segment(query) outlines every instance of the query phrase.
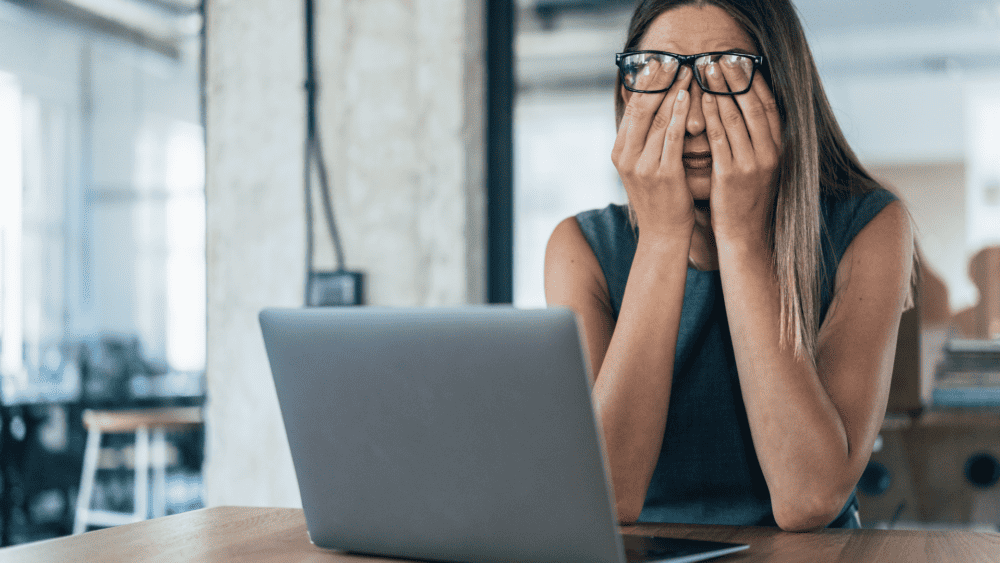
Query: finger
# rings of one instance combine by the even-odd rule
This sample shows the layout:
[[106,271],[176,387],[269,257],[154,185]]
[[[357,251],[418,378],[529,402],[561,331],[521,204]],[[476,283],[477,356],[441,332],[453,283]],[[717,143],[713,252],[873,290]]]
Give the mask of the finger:
[[[646,143],[646,139],[654,117],[665,97],[665,93],[633,93],[626,107],[621,126],[625,131],[621,153],[627,158],[641,154]],[[657,62],[653,61],[647,66],[648,72],[641,72],[635,83],[637,89],[650,90],[656,90],[666,88],[672,76],[665,72]]]
[[664,142],[660,166],[664,167],[677,166],[679,170],[683,169],[682,161],[688,113],[690,109],[691,97],[690,93],[686,87],[676,92],[671,119],[665,130]]
[[[734,96],[737,104],[740,109],[755,153],[769,157],[773,157],[777,152],[772,136],[769,123],[763,106],[754,91],[751,88],[748,92]],[[721,64],[722,74],[732,91],[741,91],[749,88],[749,72],[753,68],[740,65],[735,59],[749,61],[749,59],[730,56],[722,56]]]
[[645,64],[635,67],[634,72],[630,73],[625,76],[626,82],[635,89],[642,90],[658,90],[667,88],[676,68],[676,62],[671,59],[666,65],[661,59],[655,57],[651,57],[646,60]]
[[727,166],[732,162],[732,154],[726,130],[722,123],[717,102],[718,96],[712,94],[702,93],[702,106],[705,119],[706,134],[708,138],[713,164]]
[[769,128],[774,144],[780,153],[782,142],[782,129],[780,116],[775,99],[766,82],[758,71],[758,76],[755,77],[752,84],[752,91],[756,94],[762,105],[769,124]]
[[[740,110],[732,96],[722,95],[715,95],[713,102],[716,106],[716,111],[726,132],[731,152],[734,158],[742,155],[753,156],[753,148],[746,125]],[[721,70],[719,63],[708,63],[705,68],[705,76],[711,89],[715,91],[729,91]]]
[[656,77],[656,73],[651,70],[658,68],[657,60],[650,61],[652,68],[648,65],[633,73],[621,74],[622,86],[622,94],[627,101],[617,133],[611,157],[616,160],[623,151],[629,131],[637,113],[641,113],[641,100],[636,99],[640,94],[627,91],[624,86],[641,90],[648,89],[650,82],[650,76]]
[[[625,116],[623,112],[623,116],[619,122],[615,140],[612,151],[612,160],[617,164],[619,158],[622,152],[624,147],[627,129],[625,125]],[[629,101],[626,102],[626,110],[628,107],[628,103],[631,103],[631,98],[625,98]],[[623,87],[621,86],[623,98],[625,92]]]
[[[749,86],[750,76],[752,69],[752,61],[745,57],[741,57],[737,55],[722,55],[719,61],[722,72],[721,77],[729,92],[739,92],[745,90]],[[746,63],[750,63],[749,67]]]
[[642,158],[658,164],[661,160],[665,142],[667,130],[674,117],[675,102],[679,93],[688,89],[692,73],[688,67],[682,67],[674,84],[670,89],[660,105],[653,120],[645,143]]
[[612,154],[613,159],[616,163],[624,152],[629,139],[630,132],[634,134],[636,122],[641,122],[644,109],[642,96],[648,97],[653,95],[634,93],[628,93],[627,100],[618,128]]
[[633,93],[624,113],[619,133],[621,140],[621,158],[630,158],[638,156],[642,151],[645,145],[645,141],[653,118],[665,94],[651,94]]

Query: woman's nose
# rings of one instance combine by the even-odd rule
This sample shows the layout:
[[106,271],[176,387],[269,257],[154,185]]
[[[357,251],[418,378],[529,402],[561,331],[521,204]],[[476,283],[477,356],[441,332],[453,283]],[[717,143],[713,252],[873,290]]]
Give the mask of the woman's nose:
[[697,81],[692,79],[690,87],[691,100],[690,107],[687,117],[686,128],[687,134],[693,137],[702,134],[705,130],[705,119],[702,107],[702,91]]

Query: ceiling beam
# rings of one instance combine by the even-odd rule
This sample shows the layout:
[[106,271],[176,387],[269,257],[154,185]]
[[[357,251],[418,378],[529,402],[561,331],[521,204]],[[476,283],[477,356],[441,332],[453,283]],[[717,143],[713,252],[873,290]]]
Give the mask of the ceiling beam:
[[76,25],[100,34],[123,40],[175,60],[181,57],[178,41],[179,37],[164,36],[144,27],[88,8],[84,3],[66,0],[5,0],[9,3],[25,9],[69,24]]

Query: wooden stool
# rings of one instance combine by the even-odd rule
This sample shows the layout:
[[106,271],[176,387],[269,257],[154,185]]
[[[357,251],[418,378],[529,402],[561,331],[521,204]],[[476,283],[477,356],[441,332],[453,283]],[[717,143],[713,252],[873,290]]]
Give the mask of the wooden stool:
[[[204,423],[200,406],[179,408],[156,408],[118,411],[88,410],[83,411],[83,423],[88,432],[80,488],[77,500],[73,533],[78,534],[86,531],[88,525],[113,526],[146,520],[149,512],[148,501],[149,496],[148,473],[151,465],[150,454],[153,454],[152,465],[154,472],[153,495],[153,517],[163,516],[165,512],[165,484],[166,452],[165,431],[195,428]],[[97,470],[102,434],[135,433],[135,460],[134,511],[129,513],[90,509],[94,482]],[[150,446],[150,429],[152,433],[152,452]]]

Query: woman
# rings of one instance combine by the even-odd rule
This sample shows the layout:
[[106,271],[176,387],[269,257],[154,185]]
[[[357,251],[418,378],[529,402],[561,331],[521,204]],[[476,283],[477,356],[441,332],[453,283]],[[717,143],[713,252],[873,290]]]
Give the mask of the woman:
[[860,527],[854,488],[868,461],[885,412],[900,315],[909,302],[915,243],[905,206],[866,174],[837,127],[792,5],[786,0],[645,0],[635,9],[624,53],[618,56],[621,81],[616,93],[618,132],[612,155],[630,204],[586,212],[562,221],[551,236],[546,253],[545,286],[548,304],[570,307],[578,314],[591,366],[594,406],[601,420],[619,520],[779,526],[786,530],[811,530],[823,527]]

